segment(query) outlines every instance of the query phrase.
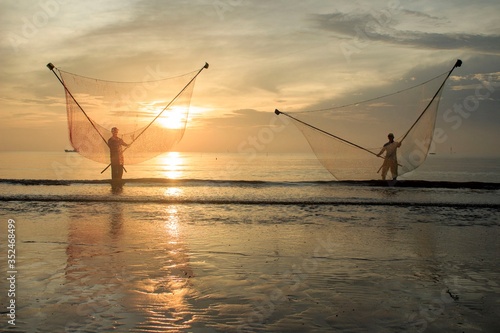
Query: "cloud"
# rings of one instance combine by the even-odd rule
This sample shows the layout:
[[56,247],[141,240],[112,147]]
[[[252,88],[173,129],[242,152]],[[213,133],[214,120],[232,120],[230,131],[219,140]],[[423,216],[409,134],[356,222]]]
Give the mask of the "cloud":
[[[275,107],[284,111],[322,108],[361,100],[397,90],[408,84],[432,77],[452,66],[456,56],[462,58],[465,67],[456,73],[465,76],[481,73],[487,75],[498,70],[499,37],[497,27],[498,1],[486,0],[450,4],[442,2],[405,2],[378,0],[367,2],[278,0],[274,1],[220,0],[173,1],[120,0],[75,2],[58,0],[27,0],[15,2],[0,2],[0,34],[16,34],[25,38],[15,52],[7,38],[0,41],[0,50],[4,56],[1,70],[0,101],[5,128],[11,127],[11,115],[27,112],[46,116],[58,124],[61,137],[66,138],[64,90],[45,66],[49,61],[63,70],[86,76],[115,81],[132,81],[144,79],[148,67],[159,68],[170,76],[190,72],[209,62],[211,67],[197,79],[191,105],[205,111],[193,115],[185,137],[193,149],[227,147],[233,149],[268,126]],[[359,50],[348,62],[338,44],[355,42]],[[456,82],[457,93],[469,94],[475,82]],[[16,132],[19,136],[30,135],[33,122],[29,121],[24,132]],[[35,24],[37,29],[28,32],[27,23]],[[397,8],[389,8],[390,3],[398,3]],[[447,94],[449,99],[463,97]],[[25,114],[21,119],[35,119]],[[60,4],[49,8],[48,3]]]
[[500,34],[487,34],[455,32],[436,32],[402,29],[397,27],[401,25],[406,25],[415,18],[423,19],[428,30],[436,25],[443,25],[447,19],[432,16],[417,11],[403,10],[383,15],[366,12],[356,13],[347,13],[337,12],[326,14],[316,14],[311,16],[312,23],[317,29],[335,33],[337,37],[354,43],[360,40],[367,42],[378,42],[421,49],[438,50],[468,49],[477,53],[500,54]]

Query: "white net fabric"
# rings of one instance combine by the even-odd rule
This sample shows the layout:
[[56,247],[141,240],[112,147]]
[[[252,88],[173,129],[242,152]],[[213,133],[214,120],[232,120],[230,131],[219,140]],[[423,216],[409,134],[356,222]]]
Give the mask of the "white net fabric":
[[[281,113],[291,118],[296,126],[304,135],[321,164],[338,180],[360,180],[381,179],[380,172],[385,158],[377,156],[386,141],[388,133],[394,133],[396,142],[401,142],[401,146],[397,150],[398,172],[400,176],[417,168],[425,161],[432,142],[438,108],[444,84],[452,71],[442,74],[428,81],[413,87],[391,94],[357,103],[329,109],[286,113],[276,110],[277,115]],[[454,68],[460,66],[462,62],[458,61]]]
[[119,130],[119,137],[130,146],[125,148],[123,153],[125,164],[133,164],[145,161],[169,150],[183,137],[189,112],[191,98],[196,77],[205,68],[209,68],[207,63],[202,69],[179,76],[152,81],[130,82],[117,82],[100,80],[81,76],[60,70],[56,70],[65,87],[68,125],[70,142],[75,150],[85,157],[98,162],[108,164],[110,160],[110,153],[107,141],[112,136],[111,129],[116,126]]

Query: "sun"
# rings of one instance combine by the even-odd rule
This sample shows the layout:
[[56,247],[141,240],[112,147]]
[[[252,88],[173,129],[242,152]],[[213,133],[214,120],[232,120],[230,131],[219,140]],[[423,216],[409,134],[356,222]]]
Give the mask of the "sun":
[[153,125],[157,125],[167,129],[185,129],[187,122],[187,118],[189,110],[189,106],[171,106],[165,109],[161,106],[164,104],[164,101],[155,101],[143,106],[140,112],[142,112],[144,116],[144,121],[149,125],[153,120]]
[[202,107],[183,105],[172,106],[168,108],[163,111],[158,105],[162,105],[162,102],[157,101],[143,108],[147,115],[149,123],[153,119],[148,117],[157,117],[154,122],[156,124],[166,129],[183,129],[187,127],[189,119],[191,118],[190,115],[200,114],[208,111],[208,109]]
[[186,107],[175,107],[175,106],[166,110],[157,118],[156,122],[161,126],[168,129],[182,129],[186,127],[188,110]]

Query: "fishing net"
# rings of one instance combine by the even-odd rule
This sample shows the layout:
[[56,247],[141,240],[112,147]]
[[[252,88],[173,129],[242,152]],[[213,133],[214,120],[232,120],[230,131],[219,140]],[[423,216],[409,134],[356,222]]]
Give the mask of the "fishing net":
[[377,156],[386,142],[389,133],[394,133],[396,142],[400,142],[401,146],[397,150],[398,175],[400,176],[417,168],[424,162],[431,147],[439,104],[444,85],[454,68],[462,65],[459,59],[452,70],[420,84],[390,94],[356,103],[326,109],[285,113],[278,110],[274,112],[289,117],[305,137],[321,164],[338,180],[365,180],[381,178],[381,171],[384,160],[384,154]]
[[109,164],[110,160],[110,151],[107,141],[112,135],[111,130],[114,126],[119,129],[119,138],[129,145],[123,152],[125,164],[133,164],[142,162],[170,150],[183,136],[188,118],[191,98],[196,77],[204,68],[208,68],[208,64],[199,70],[179,76],[154,80],[135,82],[114,82],[85,77],[57,69],[52,64],[48,64],[49,69],[53,70],[65,88],[69,137],[71,144],[75,150],[83,156],[97,162]]

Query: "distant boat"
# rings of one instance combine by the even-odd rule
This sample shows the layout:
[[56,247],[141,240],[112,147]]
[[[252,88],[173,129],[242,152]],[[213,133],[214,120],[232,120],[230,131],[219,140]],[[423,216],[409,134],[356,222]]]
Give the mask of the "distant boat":
[[78,150],[76,149],[65,149],[65,152],[69,153],[70,152],[78,152]]

